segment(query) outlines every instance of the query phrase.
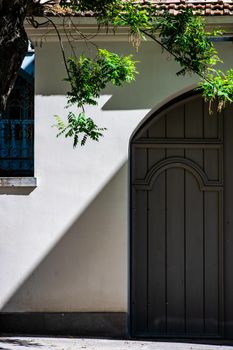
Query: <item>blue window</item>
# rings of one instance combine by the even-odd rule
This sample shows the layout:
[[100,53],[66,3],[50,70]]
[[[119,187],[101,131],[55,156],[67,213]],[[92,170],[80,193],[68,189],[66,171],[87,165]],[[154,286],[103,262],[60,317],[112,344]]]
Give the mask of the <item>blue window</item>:
[[34,176],[34,51],[30,49],[24,60],[17,78],[14,89],[12,91],[7,103],[7,107],[4,113],[0,117],[0,177]]

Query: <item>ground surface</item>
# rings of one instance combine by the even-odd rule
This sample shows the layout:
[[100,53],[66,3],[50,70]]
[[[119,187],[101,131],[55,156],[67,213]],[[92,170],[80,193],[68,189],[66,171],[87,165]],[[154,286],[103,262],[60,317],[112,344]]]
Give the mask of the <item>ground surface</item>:
[[228,345],[221,345],[199,344],[171,342],[153,342],[141,341],[119,340],[96,339],[70,338],[57,338],[19,337],[0,337],[0,350],[43,350],[47,349],[54,350],[233,350],[233,347]]

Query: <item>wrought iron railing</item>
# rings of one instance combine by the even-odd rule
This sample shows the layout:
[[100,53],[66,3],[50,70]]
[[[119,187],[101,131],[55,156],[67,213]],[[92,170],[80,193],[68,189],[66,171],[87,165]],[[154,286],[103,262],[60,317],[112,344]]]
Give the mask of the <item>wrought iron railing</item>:
[[0,176],[33,176],[34,161],[33,163],[34,153],[34,135],[33,137],[34,120],[22,119],[24,120],[12,119],[0,119]]

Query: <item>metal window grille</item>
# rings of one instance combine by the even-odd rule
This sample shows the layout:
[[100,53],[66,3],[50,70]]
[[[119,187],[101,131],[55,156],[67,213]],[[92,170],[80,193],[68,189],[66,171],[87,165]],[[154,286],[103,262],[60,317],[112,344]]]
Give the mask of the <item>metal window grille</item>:
[[34,172],[34,89],[33,78],[27,79],[23,71],[21,70],[15,84],[15,86],[8,100],[6,111],[1,115],[0,122],[0,176],[33,176]]

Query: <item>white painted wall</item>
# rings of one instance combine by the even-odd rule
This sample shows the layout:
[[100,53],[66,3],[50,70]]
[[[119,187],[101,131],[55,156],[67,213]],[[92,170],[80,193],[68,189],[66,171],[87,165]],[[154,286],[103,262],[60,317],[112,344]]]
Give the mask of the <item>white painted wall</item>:
[[[128,147],[130,137],[136,127],[151,109],[183,90],[187,90],[196,81],[192,78],[177,77],[175,73],[178,69],[175,63],[167,58],[156,45],[150,42],[143,43],[137,56],[139,73],[136,82],[122,88],[108,88],[100,98],[99,107],[88,107],[90,115],[94,117],[98,124],[109,128],[100,143],[88,142],[85,147],[73,150],[71,141],[56,137],[56,129],[51,127],[54,123],[53,114],[64,116],[68,111],[64,109],[66,85],[62,80],[65,75],[62,59],[58,44],[51,42],[36,48],[35,175],[38,180],[38,187],[31,192],[21,189],[16,190],[0,189],[0,303],[1,311],[19,312],[24,311],[127,311],[128,283]],[[99,43],[99,45],[119,53],[134,52],[126,42]],[[227,66],[231,65],[233,49],[230,43],[219,45]]]

